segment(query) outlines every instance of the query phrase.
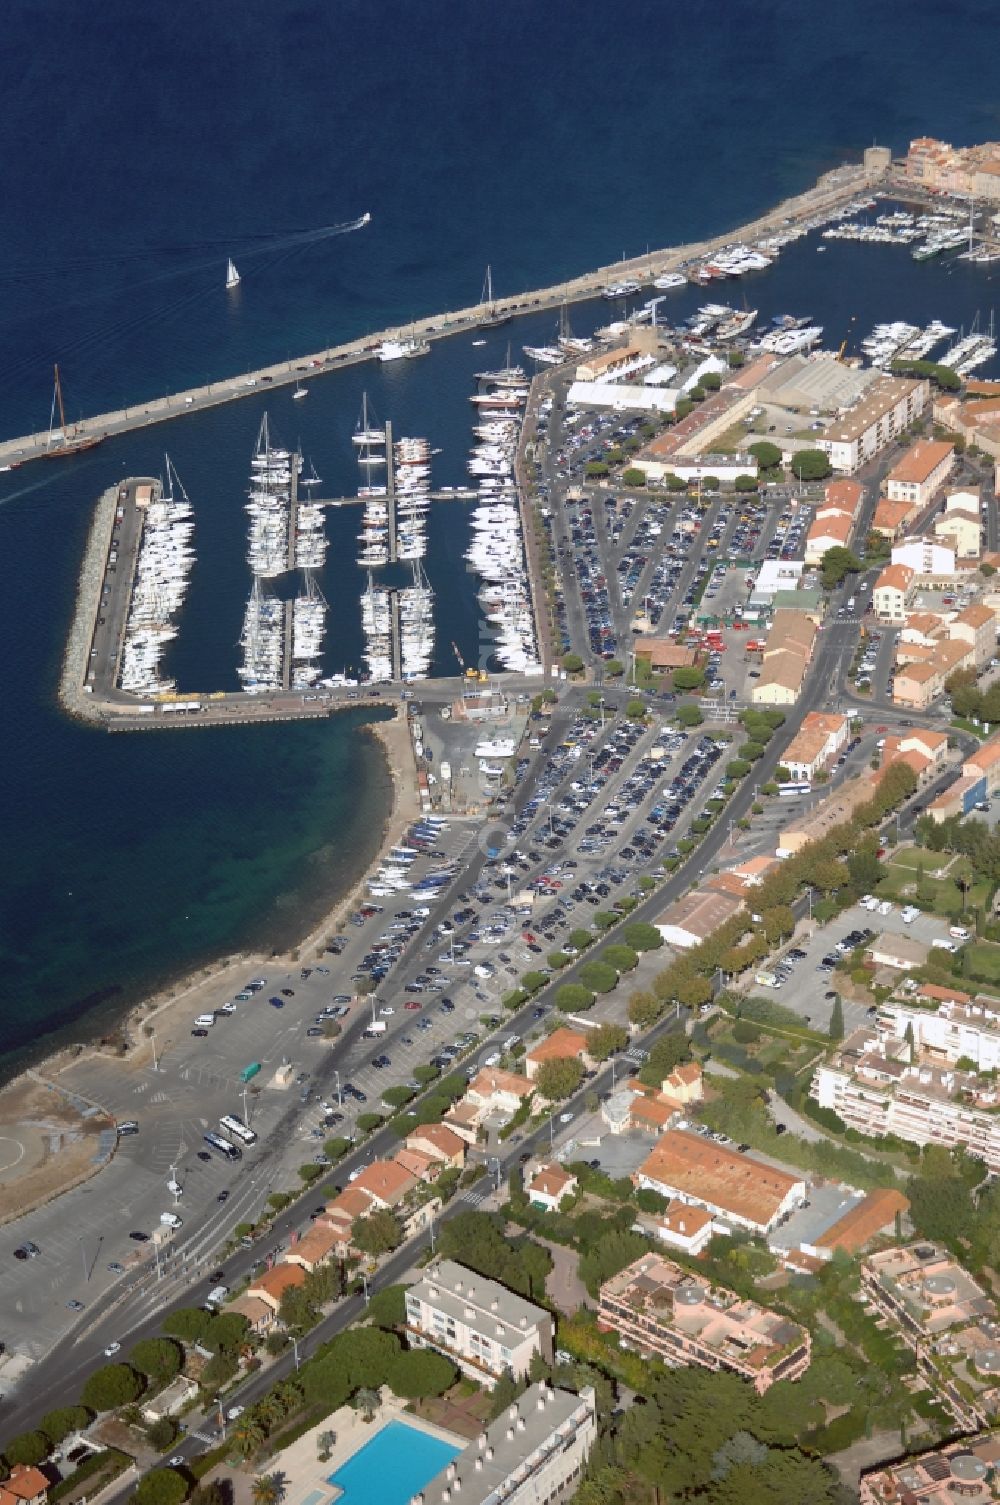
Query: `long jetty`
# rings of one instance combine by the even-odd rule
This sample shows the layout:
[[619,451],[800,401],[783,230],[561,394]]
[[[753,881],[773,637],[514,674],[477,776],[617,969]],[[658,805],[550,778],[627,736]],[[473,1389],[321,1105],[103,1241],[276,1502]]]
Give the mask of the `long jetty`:
[[[70,437],[102,440],[242,398],[267,388],[294,384],[306,373],[317,375],[372,359],[383,340],[414,338],[431,341],[480,328],[488,309],[481,303],[448,313],[436,315],[303,356],[114,411],[84,418],[71,428]],[[735,240],[756,240],[832,213],[855,196],[878,185],[885,177],[854,163],[823,174],[811,188],[782,202],[762,217],[711,238],[623,260],[550,286],[496,301],[494,307],[501,316],[520,316],[598,296],[607,285],[628,277],[644,283],[712,253]],[[48,432],[42,431],[0,442],[0,465],[12,468],[46,455],[51,440]]]

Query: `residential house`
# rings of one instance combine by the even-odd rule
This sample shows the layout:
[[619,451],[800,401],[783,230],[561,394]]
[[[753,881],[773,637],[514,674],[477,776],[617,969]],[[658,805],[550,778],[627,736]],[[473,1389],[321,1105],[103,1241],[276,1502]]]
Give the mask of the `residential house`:
[[394,1210],[417,1185],[417,1177],[394,1160],[377,1160],[366,1166],[352,1183],[354,1190],[366,1193],[377,1210]]
[[871,526],[873,530],[894,541],[902,537],[908,524],[916,517],[918,510],[912,503],[881,498],[877,503]]
[[587,1052],[587,1036],[584,1032],[560,1026],[526,1053],[524,1061],[525,1074],[530,1081],[534,1081],[542,1065],[547,1061],[570,1059],[579,1060],[587,1070],[592,1068],[593,1062]]
[[962,642],[971,648],[973,661],[977,670],[981,669],[995,656],[997,645],[997,616],[991,608],[980,603],[972,603],[959,612],[948,625],[948,631],[951,638]]
[[652,671],[661,671],[693,666],[698,658],[695,650],[677,643],[670,639],[650,637],[638,637],[633,640],[632,648],[636,660],[642,660]]
[[700,1255],[710,1242],[714,1232],[712,1216],[706,1209],[673,1200],[663,1212],[643,1220],[659,1240],[693,1257]]
[[[199,1391],[198,1382],[184,1375],[180,1374],[148,1400],[143,1402],[141,1413],[144,1421],[151,1425],[161,1420],[179,1415],[188,1403],[195,1399]],[[232,1311],[233,1307],[227,1307],[227,1311]]]
[[322,1218],[337,1235],[336,1255],[337,1259],[344,1259],[353,1251],[352,1238],[354,1226],[358,1219],[371,1213],[376,1204],[368,1194],[351,1183],[328,1204]]
[[464,1372],[491,1388],[505,1372],[518,1379],[526,1375],[536,1352],[549,1364],[553,1357],[553,1326],[551,1314],[506,1287],[454,1261],[440,1258],[426,1268],[420,1279],[406,1290],[406,1336],[411,1347],[431,1347],[443,1353]]
[[776,1380],[798,1380],[807,1369],[811,1358],[811,1337],[804,1327],[772,1312],[757,1301],[745,1301],[725,1289],[687,1271],[658,1254],[650,1253],[639,1258],[601,1286],[597,1326],[614,1332],[643,1355],[664,1360],[669,1366],[690,1365],[738,1374],[763,1395]]
[[37,1467],[21,1464],[14,1464],[11,1468],[8,1478],[0,1484],[0,1505],[45,1505],[50,1480]]
[[341,1240],[340,1232],[334,1225],[326,1221],[316,1220],[297,1242],[291,1245],[284,1257],[287,1263],[298,1265],[309,1274],[320,1266],[339,1256],[338,1252]]
[[908,972],[925,965],[929,954],[929,946],[909,936],[885,933],[872,942],[866,951],[866,958],[874,967],[886,967],[900,971]]
[[430,1157],[436,1157],[445,1167],[462,1169],[465,1163],[466,1149],[465,1141],[442,1123],[421,1125],[407,1134],[405,1143],[408,1148]]
[[717,1221],[761,1234],[769,1232],[783,1215],[805,1199],[805,1180],[763,1162],[686,1131],[671,1129],[665,1133],[631,1179],[640,1188],[649,1188],[670,1199],[704,1207]]
[[803,561],[808,565],[819,565],[827,551],[836,547],[848,547],[853,530],[855,518],[851,515],[835,508],[826,508],[819,511],[807,534]]
[[927,505],[944,481],[955,463],[955,448],[951,442],[920,440],[915,443],[889,472],[886,478],[886,492],[889,500],[909,502],[921,508]]
[[578,1185],[576,1177],[557,1164],[543,1163],[537,1166],[525,1183],[525,1191],[532,1205],[542,1208],[547,1211],[558,1210],[563,1200],[573,1197],[577,1193]]
[[258,1298],[267,1304],[277,1316],[279,1312],[282,1297],[287,1290],[300,1287],[306,1282],[306,1272],[299,1264],[282,1262],[253,1276],[247,1291],[249,1296]]
[[876,581],[873,590],[873,611],[880,621],[901,624],[905,621],[907,596],[916,572],[909,565],[893,563],[883,569]]
[[934,520],[934,533],[938,541],[954,549],[957,559],[979,559],[982,546],[981,521],[978,510],[956,508],[947,510]]
[[273,1325],[275,1318],[275,1311],[265,1300],[245,1294],[226,1304],[226,1311],[241,1316],[246,1320],[250,1333],[259,1336],[265,1335]]
[[849,718],[844,715],[822,712],[809,712],[803,719],[801,726],[780,760],[789,770],[794,781],[811,782],[817,772],[829,767],[849,739]]

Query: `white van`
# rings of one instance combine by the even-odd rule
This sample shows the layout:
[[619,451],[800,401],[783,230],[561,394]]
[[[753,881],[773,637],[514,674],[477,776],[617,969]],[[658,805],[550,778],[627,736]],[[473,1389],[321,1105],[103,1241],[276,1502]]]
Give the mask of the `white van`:
[[919,916],[920,910],[914,906],[906,905],[901,912],[901,918],[904,924],[910,924]]
[[941,949],[953,954],[958,948],[954,941],[942,938],[937,938],[931,941],[932,949]]
[[175,1212],[165,1212],[160,1215],[160,1223],[172,1229],[177,1230],[183,1226],[182,1220]]
[[213,1309],[221,1305],[225,1300],[228,1294],[228,1286],[221,1284],[213,1288],[209,1293],[205,1302],[205,1306]]
[[215,1013],[203,1013],[196,1018],[195,1027],[204,1028],[208,1028],[213,1026],[215,1022]]
[[970,932],[966,927],[957,925],[950,927],[949,934],[954,940],[964,942],[970,939]]

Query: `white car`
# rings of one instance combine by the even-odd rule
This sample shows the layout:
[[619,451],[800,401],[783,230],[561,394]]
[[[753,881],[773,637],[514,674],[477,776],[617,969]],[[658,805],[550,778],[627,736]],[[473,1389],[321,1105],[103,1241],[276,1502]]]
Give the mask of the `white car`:
[[183,1226],[182,1220],[175,1212],[165,1212],[160,1215],[160,1223],[175,1230]]
[[241,1405],[235,1405],[226,1411],[227,1420],[234,1421],[244,1414],[245,1408]]
[[390,1005],[385,1005],[380,1008],[380,1015],[386,1017],[394,1015],[394,1008]]
[[121,1345],[119,1341],[113,1341],[104,1348],[104,1355],[107,1357],[112,1357],[120,1351]]

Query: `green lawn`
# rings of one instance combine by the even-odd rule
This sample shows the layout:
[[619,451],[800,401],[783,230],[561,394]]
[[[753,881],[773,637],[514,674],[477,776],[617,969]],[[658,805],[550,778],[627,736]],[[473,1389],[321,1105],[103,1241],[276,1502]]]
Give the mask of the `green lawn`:
[[[970,861],[963,857],[950,858],[948,853],[936,853],[916,846],[894,852],[886,863],[884,876],[877,888],[878,895],[901,903],[915,898],[918,883],[921,888],[922,908],[931,907],[943,916],[953,917],[962,913],[962,894],[955,880],[973,877]],[[970,912],[978,906],[985,906],[988,900],[989,883],[981,878],[968,890],[965,900],[966,911]],[[947,877],[940,879],[930,876],[937,870],[946,866],[948,871]],[[923,878],[918,877],[922,866]]]
[[1000,945],[980,941],[971,945],[968,951],[970,972],[975,978],[992,983],[1000,982]]

